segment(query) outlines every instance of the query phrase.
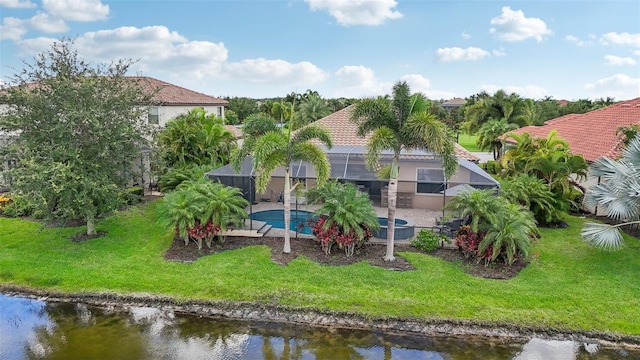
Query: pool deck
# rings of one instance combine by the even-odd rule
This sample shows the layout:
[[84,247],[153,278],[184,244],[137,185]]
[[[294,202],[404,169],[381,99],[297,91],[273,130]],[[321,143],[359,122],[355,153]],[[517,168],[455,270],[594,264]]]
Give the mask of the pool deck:
[[[436,223],[436,219],[442,217],[442,211],[438,211],[421,209],[416,209],[398,208],[396,211],[396,218],[407,220],[413,223],[416,228],[416,232],[423,228],[432,228]],[[247,211],[257,212],[267,210],[284,209],[283,202],[260,202],[251,206]],[[284,237],[284,229],[270,228],[265,234],[265,236]],[[388,214],[388,208],[384,207],[374,206],[377,216],[386,218]],[[320,206],[316,205],[308,205],[298,205],[298,210],[314,211]],[[372,243],[386,243],[386,239],[373,238],[369,241]],[[297,237],[313,238],[313,235],[299,234],[298,232]],[[409,243],[408,239],[404,240],[396,240],[396,243]],[[296,232],[291,230],[290,234],[292,237],[296,236]],[[295,211],[296,207],[293,203],[291,209]]]

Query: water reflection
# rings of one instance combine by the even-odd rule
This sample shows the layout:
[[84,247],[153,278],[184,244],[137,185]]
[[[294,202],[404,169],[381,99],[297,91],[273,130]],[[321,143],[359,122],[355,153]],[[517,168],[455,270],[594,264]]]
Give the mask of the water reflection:
[[428,337],[337,329],[324,329],[269,323],[216,320],[178,315],[166,310],[140,307],[126,308],[96,308],[82,304],[47,304],[40,301],[0,295],[0,359],[231,359],[263,359],[268,360],[323,359],[412,359],[475,359],[500,360],[505,359],[528,360],[542,359],[563,360],[640,358],[640,353],[622,349],[600,348],[594,344],[582,344],[570,341],[552,341],[533,339],[527,342],[498,339],[443,337]]

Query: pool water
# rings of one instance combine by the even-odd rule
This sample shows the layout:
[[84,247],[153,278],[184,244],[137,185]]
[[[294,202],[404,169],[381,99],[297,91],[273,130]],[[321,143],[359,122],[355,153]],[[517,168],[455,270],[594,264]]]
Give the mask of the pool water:
[[[312,231],[309,225],[309,220],[314,218],[313,213],[305,210],[291,210],[291,217],[290,230],[297,231],[299,233],[312,235]],[[280,209],[268,210],[251,213],[250,219],[265,222],[273,227],[273,228],[284,229],[284,210]]]

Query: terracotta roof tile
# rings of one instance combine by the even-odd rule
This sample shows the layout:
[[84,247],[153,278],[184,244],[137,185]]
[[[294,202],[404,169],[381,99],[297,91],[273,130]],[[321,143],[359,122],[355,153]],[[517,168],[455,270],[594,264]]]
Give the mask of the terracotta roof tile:
[[536,137],[546,137],[552,129],[557,131],[557,136],[565,140],[570,146],[572,153],[581,155],[588,161],[593,161],[604,156],[616,158],[620,141],[616,135],[617,128],[640,123],[640,98],[636,98],[583,114],[571,114],[547,121],[543,126],[527,126],[513,131],[513,133],[520,134],[527,132]]
[[[334,147],[335,146],[361,146],[366,147],[370,136],[362,137],[358,136],[357,131],[357,125],[351,121],[351,117],[354,105],[345,108],[318,120],[314,124],[327,128],[331,134]],[[474,162],[478,162],[479,158],[468,151],[458,144],[454,144],[456,145],[455,151],[458,158],[462,158]]]
[[237,127],[233,125],[225,125],[225,128],[231,132],[237,139],[241,139],[243,136],[242,130]]
[[130,77],[138,82],[138,83],[145,91],[154,91],[158,90],[158,93],[154,96],[153,100],[157,101],[165,105],[213,105],[224,106],[228,105],[228,101],[201,93],[197,92],[175,85],[156,79],[149,77],[140,76],[138,77]]

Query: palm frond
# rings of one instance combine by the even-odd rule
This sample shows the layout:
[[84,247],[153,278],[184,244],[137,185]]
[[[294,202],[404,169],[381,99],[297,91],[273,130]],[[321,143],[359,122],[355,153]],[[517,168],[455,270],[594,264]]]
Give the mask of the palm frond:
[[624,246],[624,242],[619,230],[619,225],[613,225],[598,223],[585,223],[581,233],[584,240],[591,245],[598,248],[611,251],[620,249]]

